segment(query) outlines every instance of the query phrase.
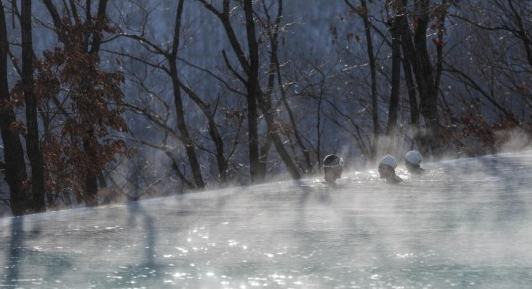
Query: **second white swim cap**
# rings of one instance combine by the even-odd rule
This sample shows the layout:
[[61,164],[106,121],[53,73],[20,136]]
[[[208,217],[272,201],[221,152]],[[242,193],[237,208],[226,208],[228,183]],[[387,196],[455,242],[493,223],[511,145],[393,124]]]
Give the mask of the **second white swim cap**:
[[415,150],[413,150],[408,152],[407,152],[405,156],[405,160],[411,164],[416,165],[420,165],[423,160],[422,156],[419,151]]
[[380,163],[381,165],[385,165],[391,167],[395,169],[397,166],[397,162],[395,158],[393,156],[389,155],[385,155],[381,160]]

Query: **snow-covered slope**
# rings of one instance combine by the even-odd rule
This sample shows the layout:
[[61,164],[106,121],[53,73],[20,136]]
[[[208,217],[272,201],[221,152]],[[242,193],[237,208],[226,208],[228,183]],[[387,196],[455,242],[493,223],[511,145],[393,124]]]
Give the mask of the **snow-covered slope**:
[[389,185],[376,178],[374,171],[346,173],[337,187],[327,187],[316,180],[305,180],[299,183],[285,182],[156,199],[125,205],[64,211],[0,220],[0,287],[16,288],[361,288],[530,288],[532,281],[532,152],[527,152],[429,164],[427,174],[419,178],[409,178],[399,185]]

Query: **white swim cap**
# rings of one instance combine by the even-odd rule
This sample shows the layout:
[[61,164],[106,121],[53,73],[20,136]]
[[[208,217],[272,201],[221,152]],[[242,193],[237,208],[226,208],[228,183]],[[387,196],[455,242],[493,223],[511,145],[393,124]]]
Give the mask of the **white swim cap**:
[[405,156],[405,160],[409,163],[413,165],[420,165],[423,160],[422,156],[419,151],[415,150],[413,150],[408,152],[407,152]]
[[380,165],[385,165],[395,169],[397,166],[397,162],[395,158],[393,156],[389,155],[385,155],[382,159],[381,158]]

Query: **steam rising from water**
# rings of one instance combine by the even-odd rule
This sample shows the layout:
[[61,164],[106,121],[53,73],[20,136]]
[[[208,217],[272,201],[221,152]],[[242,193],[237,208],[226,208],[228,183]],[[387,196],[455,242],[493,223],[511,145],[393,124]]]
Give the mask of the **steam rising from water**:
[[409,176],[403,169],[398,173],[407,180],[399,185],[389,185],[378,179],[375,171],[347,172],[336,187],[328,187],[317,180],[305,180],[299,183],[284,182],[165,198],[109,207],[63,211],[0,221],[0,286],[38,288],[369,288],[527,288],[532,280],[531,208],[532,204],[531,185],[532,152],[528,152],[428,164],[428,173],[418,178]]

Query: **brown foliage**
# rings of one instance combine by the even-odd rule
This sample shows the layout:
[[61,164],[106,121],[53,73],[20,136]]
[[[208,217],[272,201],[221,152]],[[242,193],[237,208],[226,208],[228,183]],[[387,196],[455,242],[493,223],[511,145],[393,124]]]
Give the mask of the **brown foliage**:
[[456,124],[446,127],[443,131],[443,137],[445,144],[449,149],[454,145],[456,149],[463,154],[469,156],[475,156],[495,153],[503,149],[506,144],[511,142],[517,131],[528,136],[532,135],[532,127],[518,122],[515,118],[511,116],[503,117],[495,122],[488,122],[486,118],[478,112],[478,107],[469,109],[463,113]]
[[[42,100],[53,104],[59,117],[54,118],[54,128],[46,132],[43,148],[47,177],[46,181],[47,191],[59,192],[66,188],[72,188],[81,197],[80,192],[84,191],[84,181],[87,175],[94,175],[103,170],[108,163],[114,159],[115,154],[125,152],[125,145],[123,141],[113,139],[111,135],[113,131],[118,132],[127,132],[127,126],[122,116],[123,93],[122,88],[124,77],[121,71],[107,71],[100,66],[98,53],[88,53],[83,34],[102,30],[101,26],[97,28],[95,22],[67,26],[65,24],[63,33],[67,36],[66,44],[46,51],[43,56],[36,64],[35,92]],[[103,28],[104,31],[111,31],[111,28]],[[92,152],[86,151],[88,146]]]

